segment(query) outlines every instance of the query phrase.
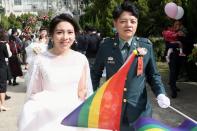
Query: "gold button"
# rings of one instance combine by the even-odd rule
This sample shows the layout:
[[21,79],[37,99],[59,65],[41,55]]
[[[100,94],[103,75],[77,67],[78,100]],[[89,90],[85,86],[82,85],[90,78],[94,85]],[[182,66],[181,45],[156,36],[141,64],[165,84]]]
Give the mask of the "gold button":
[[127,100],[125,99],[123,99],[123,101],[125,104]]
[[127,91],[127,88],[124,88],[124,91]]

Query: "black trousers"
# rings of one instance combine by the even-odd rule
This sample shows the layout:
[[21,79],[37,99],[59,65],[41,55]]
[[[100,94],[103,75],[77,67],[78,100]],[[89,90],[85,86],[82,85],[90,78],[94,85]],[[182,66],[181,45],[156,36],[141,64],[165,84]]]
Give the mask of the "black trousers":
[[122,106],[124,106],[123,109],[124,111],[122,115],[121,122],[120,131],[135,131],[134,124],[138,118],[143,117],[152,117],[152,110],[150,107],[149,109],[145,111],[145,109],[139,109],[137,110],[133,108],[136,108],[131,105],[132,104],[127,103]]
[[[131,118],[127,115],[132,114],[133,114],[133,109],[131,105],[127,103],[125,103],[123,109],[124,110],[123,115],[121,119],[122,119],[121,122],[120,131],[135,131],[135,130],[133,126],[130,124],[133,123],[137,118],[138,117],[133,117]],[[135,115],[139,114],[138,115],[140,114],[138,113],[136,112]]]
[[179,51],[174,49],[172,53],[170,55],[169,70],[169,82],[172,93],[176,93],[176,83],[179,73],[182,61],[181,63],[181,57],[179,55]]

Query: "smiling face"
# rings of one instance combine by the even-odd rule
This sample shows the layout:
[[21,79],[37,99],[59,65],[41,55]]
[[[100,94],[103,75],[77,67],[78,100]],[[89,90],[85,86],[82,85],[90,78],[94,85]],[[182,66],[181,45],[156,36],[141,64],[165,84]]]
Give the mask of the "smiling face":
[[133,16],[131,12],[124,11],[120,16],[119,18],[114,21],[114,26],[116,29],[118,33],[120,38],[126,41],[127,41],[133,36],[134,36],[135,33],[137,28],[138,20],[135,16]]
[[41,30],[40,33],[40,37],[41,39],[47,37],[47,30]]
[[75,39],[75,33],[73,25],[71,23],[64,21],[61,22],[56,26],[53,34],[52,37],[53,42],[54,46],[54,52],[58,53],[59,54],[64,53],[69,50]]

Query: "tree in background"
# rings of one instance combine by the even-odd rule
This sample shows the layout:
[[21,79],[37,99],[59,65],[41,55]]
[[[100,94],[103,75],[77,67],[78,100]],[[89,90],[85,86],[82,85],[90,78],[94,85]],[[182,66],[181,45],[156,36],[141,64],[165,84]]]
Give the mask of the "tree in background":
[[[161,36],[161,33],[164,28],[172,24],[174,20],[170,18],[168,18],[164,11],[164,8],[167,3],[172,2],[172,0],[137,0],[135,2],[138,7],[140,11],[140,13],[139,24],[137,33],[139,36],[148,37],[153,36],[157,36],[155,37]],[[174,0],[174,1],[177,5],[182,6],[186,4],[187,0]]]
[[197,10],[196,6],[197,8],[197,1],[195,0],[188,0],[187,16],[186,20],[187,19],[186,27],[187,27],[190,37],[194,39],[195,42],[197,42],[197,18],[196,16]]
[[91,25],[92,27],[96,27],[98,29],[102,32],[104,36],[112,36],[113,34],[112,29],[113,25],[112,20],[112,12],[114,8],[118,3],[122,2],[122,0],[92,0],[90,5],[89,3],[85,10],[85,14],[81,17],[79,22],[82,27],[83,28],[88,25],[88,26]]
[[4,15],[2,15],[1,18],[1,22],[0,22],[2,26],[2,28],[3,26],[5,30],[8,30],[10,26],[8,19],[8,17]]
[[8,28],[14,28],[12,27],[20,29],[22,28],[22,25],[19,19],[19,17],[17,17],[13,14],[11,13],[9,17],[8,16],[8,20],[10,27]]
[[[173,20],[167,17],[164,11],[164,6],[168,3],[173,1],[171,0],[129,0],[135,3],[139,9],[140,13],[139,24],[138,28],[137,33],[140,36],[146,37],[153,36],[161,36],[161,31],[162,33],[163,28],[170,25],[173,21]],[[83,28],[87,25],[95,26],[96,25],[96,28],[101,30],[104,34],[106,36],[111,36],[113,35],[112,28],[113,27],[112,20],[112,11],[116,5],[120,3],[125,0],[90,0],[86,1],[86,7],[84,11],[85,13],[80,19],[80,24]],[[175,0],[172,2],[174,2],[178,5],[183,7],[185,11],[185,14],[183,18],[184,22],[187,15],[187,10],[188,0]],[[96,24],[95,23],[97,18],[97,22],[100,24]],[[192,8],[197,10],[194,8],[195,4],[194,4]],[[195,0],[193,0],[194,2],[192,3],[195,3]]]

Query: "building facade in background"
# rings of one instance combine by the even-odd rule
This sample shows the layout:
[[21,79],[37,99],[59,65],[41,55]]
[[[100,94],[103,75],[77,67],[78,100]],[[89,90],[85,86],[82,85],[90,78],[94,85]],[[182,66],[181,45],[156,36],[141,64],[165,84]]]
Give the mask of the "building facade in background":
[[65,10],[66,11],[71,12],[75,15],[78,16],[82,13],[81,12],[83,6],[82,5],[82,0],[0,0],[0,5],[2,9],[1,12],[1,14],[3,10],[6,16],[9,16],[11,13],[16,15],[17,16],[22,15],[20,14],[28,13],[37,14],[37,15],[41,13],[41,14],[45,13],[45,14],[51,11],[54,13],[58,12],[59,11]]

